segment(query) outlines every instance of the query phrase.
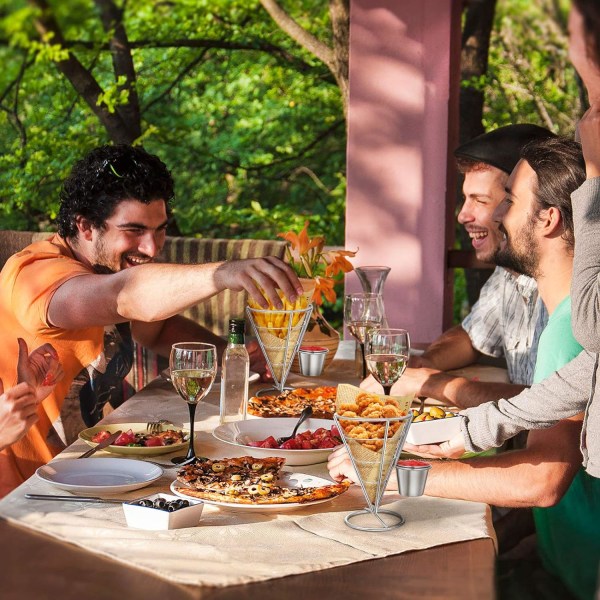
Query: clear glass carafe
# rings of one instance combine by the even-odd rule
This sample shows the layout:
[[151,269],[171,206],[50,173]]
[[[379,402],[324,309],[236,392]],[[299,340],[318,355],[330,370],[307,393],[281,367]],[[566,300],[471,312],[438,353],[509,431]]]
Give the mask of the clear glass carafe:
[[384,285],[391,268],[386,266],[363,266],[355,268],[355,271],[361,283],[364,293],[374,293],[379,295],[383,314],[382,328],[388,328],[388,324],[385,312],[384,297],[383,298]]

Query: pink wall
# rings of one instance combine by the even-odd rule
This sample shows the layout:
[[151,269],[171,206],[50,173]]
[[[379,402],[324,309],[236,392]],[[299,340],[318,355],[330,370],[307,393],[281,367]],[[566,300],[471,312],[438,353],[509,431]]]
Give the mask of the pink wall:
[[[353,265],[386,265],[392,267],[385,288],[386,312],[390,326],[408,328],[414,341],[431,341],[442,332],[445,265],[445,211],[447,176],[449,106],[452,2],[447,0],[351,0],[349,125],[347,158],[348,186],[346,221],[346,248],[360,250]],[[346,278],[346,292],[361,291],[356,274],[351,273]]]

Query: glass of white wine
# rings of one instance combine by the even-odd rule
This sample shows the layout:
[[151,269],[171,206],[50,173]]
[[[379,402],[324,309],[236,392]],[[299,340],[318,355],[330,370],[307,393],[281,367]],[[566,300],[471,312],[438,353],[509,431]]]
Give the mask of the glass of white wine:
[[367,336],[366,345],[366,364],[369,371],[373,376],[383,387],[385,395],[389,395],[393,384],[400,379],[406,368],[409,359],[410,345],[409,333],[403,329],[380,329],[370,331]]
[[353,293],[345,295],[344,302],[344,321],[347,328],[360,345],[362,357],[362,374],[363,380],[366,376],[365,345],[367,335],[370,331],[380,329],[383,316],[383,308],[380,295],[373,293]]
[[217,352],[214,344],[194,342],[173,343],[170,356],[170,372],[171,380],[176,390],[188,405],[190,420],[189,444],[188,451],[185,457],[177,457],[171,460],[176,464],[188,464],[194,462],[196,458],[194,447],[194,423],[196,407],[199,401],[207,395],[215,378],[217,370]]

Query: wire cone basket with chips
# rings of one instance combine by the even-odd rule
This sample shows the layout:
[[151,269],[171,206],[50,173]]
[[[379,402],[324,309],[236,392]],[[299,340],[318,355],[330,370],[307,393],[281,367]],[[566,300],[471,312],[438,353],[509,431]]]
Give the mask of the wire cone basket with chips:
[[[340,384],[337,391],[335,420],[357,475],[367,503],[366,508],[351,513],[345,517],[346,524],[353,528],[368,531],[385,531],[403,524],[405,519],[397,512],[380,508],[381,501],[390,476],[396,465],[412,420],[412,415],[409,410],[413,396],[393,397],[370,393],[348,384]],[[375,526],[357,524],[357,517],[371,514],[376,519]]]
[[294,357],[301,343],[309,321],[312,309],[305,296],[300,296],[295,303],[290,303],[286,298],[282,298],[284,305],[283,309],[263,309],[256,305],[250,303],[246,308],[247,317],[253,329],[275,383],[275,387],[260,390],[259,395],[275,390],[282,394],[285,388],[285,382],[289,373]]

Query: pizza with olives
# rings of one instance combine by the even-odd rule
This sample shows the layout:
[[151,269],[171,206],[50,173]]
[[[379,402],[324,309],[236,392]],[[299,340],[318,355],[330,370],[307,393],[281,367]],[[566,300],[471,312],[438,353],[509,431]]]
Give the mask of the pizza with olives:
[[240,504],[272,504],[305,503],[334,497],[346,491],[350,485],[349,481],[316,487],[289,487],[281,485],[278,480],[280,472],[285,460],[277,457],[270,457],[260,459],[249,456],[198,461],[179,470],[176,480],[186,486],[176,488],[179,494],[210,501]]
[[299,388],[287,390],[280,394],[274,395],[254,396],[248,400],[248,413],[260,417],[294,417],[299,416],[304,408],[309,405],[313,408],[313,418],[332,419],[335,411],[335,403],[337,390],[336,386],[322,386],[314,388]]

